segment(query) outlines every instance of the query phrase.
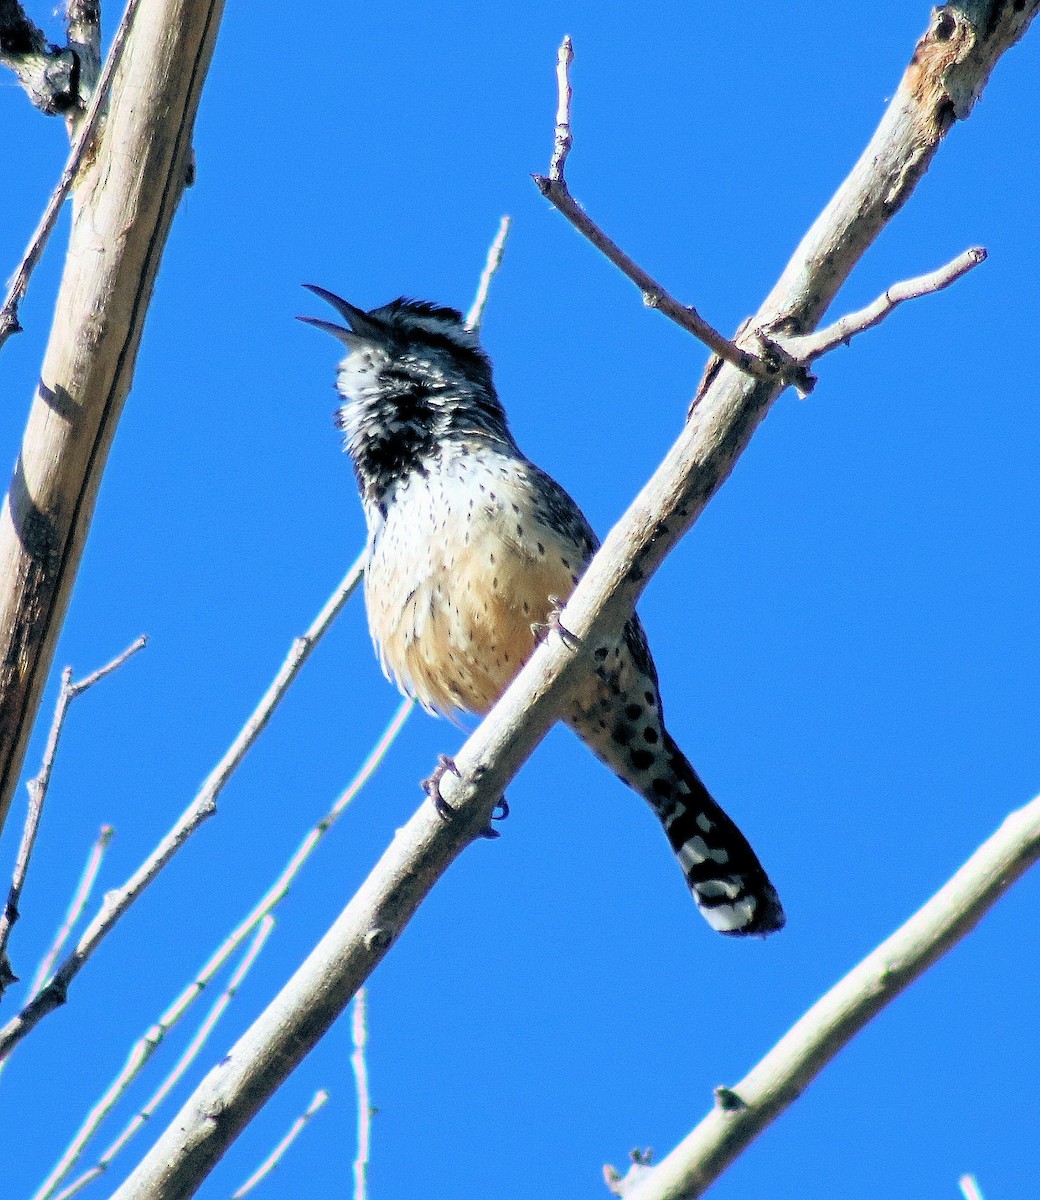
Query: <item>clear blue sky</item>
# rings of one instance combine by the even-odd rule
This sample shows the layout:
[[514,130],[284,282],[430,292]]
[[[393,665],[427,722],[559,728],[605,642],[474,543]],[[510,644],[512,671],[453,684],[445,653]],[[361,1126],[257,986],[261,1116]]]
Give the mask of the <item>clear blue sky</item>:
[[[991,259],[944,295],[915,303],[823,363],[815,395],[782,397],[720,495],[650,586],[640,606],[658,660],[672,732],[754,842],[786,901],[789,928],[763,944],[717,938],[697,915],[651,814],[566,731],[554,731],[513,785],[502,839],[473,847],[449,873],[371,981],[372,1197],[425,1193],[462,1200],[605,1196],[599,1170],[638,1144],[665,1153],[818,995],[916,908],[1040,783],[1036,340],[1040,173],[1036,139],[1040,31],[1004,59],[971,120],[954,129],[917,193],[868,254],[836,306],[844,311],[980,242]],[[604,534],[675,439],[706,352],[658,314],[542,200],[528,176],[547,167],[555,105],[553,58],[563,32],[576,40],[572,191],[637,260],[724,330],[753,310],[865,144],[928,18],[929,6],[884,0],[861,14],[835,4],[392,5],[230,5],[198,119],[197,174],[173,230],[57,661],[86,674],[145,630],[150,649],[74,707],[12,953],[16,971],[31,976],[101,822],[117,827],[101,887],[120,884],[185,805],[363,541],[361,512],[332,421],[335,344],[291,319],[316,307],[299,284],[316,281],[367,307],[403,293],[466,307],[501,213],[512,213],[515,230],[487,312],[484,337],[520,444],[576,496]],[[988,1200],[1036,1194],[1040,878],[1027,878],[961,947],[882,1015],[714,1189],[718,1198],[956,1198],[959,1174],[976,1171]],[[0,1080],[4,1197],[28,1197],[138,1037],[257,897],[351,774],[399,702],[373,661],[359,596],[350,605],[201,832],[76,982],[70,1002],[19,1050]],[[213,1040],[206,1065],[222,1055],[326,928],[421,796],[416,783],[461,733],[420,713],[280,910],[278,930]],[[348,1023],[342,1020],[236,1145],[200,1193],[224,1198],[247,1176],[320,1086],[333,1098],[257,1196],[349,1195],[354,1119]],[[9,75],[1,92],[4,163],[0,273],[12,270],[65,158],[64,129],[33,112]],[[12,463],[43,350],[65,231],[33,280],[20,335],[0,355],[0,438]],[[157,1083],[186,1034],[178,1033],[146,1076]],[[17,818],[3,839],[4,873],[14,853]]]

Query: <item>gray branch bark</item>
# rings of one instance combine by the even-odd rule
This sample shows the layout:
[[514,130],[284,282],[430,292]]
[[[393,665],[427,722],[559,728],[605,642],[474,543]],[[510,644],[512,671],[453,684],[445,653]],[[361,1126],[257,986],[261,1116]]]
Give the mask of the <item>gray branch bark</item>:
[[[582,643],[575,653],[557,635],[538,649],[502,699],[455,757],[462,779],[445,775],[444,791],[457,816],[446,823],[425,803],[398,834],[370,876],[310,956],[223,1061],[209,1073],[113,1200],[181,1200],[191,1195],[256,1112],[329,1027],[384,954],[440,875],[483,829],[497,797],[549,729],[567,687],[600,634],[620,628],[650,576],[720,487],[780,390],[777,384],[760,382],[727,365],[719,365],[703,385],[684,432],[663,463],[605,541],[560,618]],[[936,11],[880,126],[856,167],[805,238],[752,324],[792,334],[811,333],[864,250],[907,199],[954,120],[966,117],[1000,55],[1023,34],[1040,6],[1040,0],[967,1]]]
[[[169,230],[185,184],[195,116],[222,12],[222,0],[141,0],[114,83],[107,118],[91,160],[82,167],[75,191],[72,232],[51,333],[20,453],[0,518],[0,828],[6,817],[82,553],[108,451],[131,382],[147,308]],[[9,14],[12,0],[0,0]]]

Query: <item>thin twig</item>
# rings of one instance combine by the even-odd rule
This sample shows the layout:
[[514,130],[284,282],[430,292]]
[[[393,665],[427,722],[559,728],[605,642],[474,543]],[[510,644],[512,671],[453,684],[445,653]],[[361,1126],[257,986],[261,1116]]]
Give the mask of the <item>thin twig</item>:
[[120,61],[139,1],[129,0],[115,35],[104,66],[86,112],[75,136],[66,165],[21,261],[10,281],[8,291],[0,311],[0,349],[11,334],[22,331],[18,319],[18,307],[26,291],[31,274],[38,262],[101,122],[110,85]]
[[738,346],[705,321],[693,307],[683,305],[615,243],[572,197],[564,175],[564,167],[572,145],[570,65],[573,59],[573,45],[568,35],[559,48],[557,63],[558,106],[553,152],[548,176],[533,175],[534,182],[545,197],[607,258],[641,290],[645,306],[657,309],[705,344],[718,356],[755,378],[768,381],[801,382],[812,389],[798,365],[762,357]]
[[[195,1060],[252,966],[274,928],[274,917],[266,916],[257,929],[253,939],[237,968],[170,1072],[149,1100],[129,1122],[92,1168],[57,1195],[56,1200],[68,1200],[107,1171],[116,1155],[154,1114],[158,1107]],[[91,1111],[74,1138],[48,1177],[33,1196],[32,1200],[49,1200],[73,1168],[97,1129],[163,1041],[171,1026],[163,1016],[133,1047],[122,1070]]]
[[354,1164],[354,1200],[367,1200],[367,1175],[370,1158],[371,1107],[366,1052],[368,1035],[367,1018],[367,989],[361,986],[355,995],[352,1008],[352,1049],[351,1062],[356,1084],[357,1110],[357,1152]]
[[246,1182],[233,1193],[231,1200],[241,1200],[276,1167],[288,1149],[314,1115],[325,1105],[329,1098],[329,1093],[323,1089],[318,1089],[306,1110],[293,1124],[288,1132],[268,1157]]
[[39,992],[46,983],[65,944],[89,899],[106,850],[116,830],[108,824],[102,826],[92,847],[62,923],[57,932],[51,947],[39,965],[28,990],[29,998]]
[[959,1181],[959,1186],[965,1200],[983,1200],[983,1196],[974,1175],[970,1174],[964,1174]]
[[762,1131],[786,1110],[834,1057],[874,1017],[939,958],[966,936],[1009,888],[1040,858],[1040,801],[1040,796],[1007,817],[1000,827],[916,913],[814,1004],[739,1084],[721,1090],[714,1108],[667,1157],[629,1186],[620,1185],[625,1200],[693,1200],[701,1195]]
[[[587,665],[584,654],[552,639],[539,645],[501,699],[454,757],[461,778],[446,776],[454,818],[445,822],[427,802],[399,829],[378,864],[309,956],[230,1052],[199,1085],[111,1200],[184,1200],[195,1193],[256,1112],[327,1031],[390,948],[443,872],[485,829],[496,800],[558,716],[570,688]],[[960,97],[979,95],[998,59],[1020,36],[1040,6],[1040,0],[1000,0],[1000,18],[974,27],[961,8],[937,9],[923,54],[918,52],[854,171],[805,238],[757,315],[757,324],[768,327],[786,311],[794,328],[813,328],[856,262],[921,179],[949,127],[949,96],[941,84],[955,65]],[[724,366],[668,455],[594,556],[561,615],[561,623],[591,649],[597,637],[620,630],[649,579],[724,482],[779,393],[779,382],[765,384]],[[996,887],[1008,886],[1027,864],[1015,854]],[[1040,810],[1031,842],[1027,857],[1040,853]],[[948,35],[951,21],[960,33],[955,40]]]
[[485,265],[480,278],[475,298],[465,319],[466,328],[474,331],[479,330],[488,299],[490,286],[501,265],[504,253],[505,245],[511,225],[511,217],[503,214],[496,234],[488,250]]
[[846,315],[825,328],[804,336],[786,337],[781,340],[781,346],[804,366],[843,344],[848,344],[852,337],[879,324],[901,303],[935,293],[948,287],[984,261],[988,255],[984,247],[974,247],[964,252],[945,266],[934,271],[893,285],[865,308]]
[[296,639],[270,687],[226,753],[210,774],[197,795],[165,837],[123,886],[107,894],[101,908],[82,936],[74,951],[65,959],[53,978],[0,1032],[0,1060],[48,1014],[64,1002],[69,985],[89,958],[128,909],[202,823],[216,812],[216,798],[269,721],[274,711],[317,643],[330,626],[363,577],[364,559],[363,553],[352,565],[306,633]]
[[30,797],[26,819],[14,869],[6,905],[0,917],[0,994],[16,979],[11,970],[7,954],[7,946],[12,928],[19,916],[19,903],[33,852],[59,744],[70,704],[74,699],[121,666],[148,643],[146,636],[142,635],[114,659],[82,680],[72,682],[72,667],[66,667],[62,673],[60,689],[40,771],[27,785]]
[[[48,1182],[52,1188],[59,1184],[78,1159],[105,1116],[126,1091],[149,1060],[160,1042],[183,1018],[229,959],[257,926],[271,920],[270,913],[283,898],[319,843],[379,766],[415,706],[414,700],[406,699],[402,703],[355,776],[326,813],[310,830],[277,879],[260,901],[213,953],[188,986],[183,989],[144,1036],[132,1048],[121,1072],[94,1106],[63,1158],[61,1175],[56,1168]],[[140,1129],[142,1123],[135,1119],[86,1177],[78,1178],[68,1191],[68,1197],[109,1168],[114,1157]],[[47,1193],[41,1192],[35,1200],[42,1200]],[[158,1101],[153,1101],[148,1110],[152,1110]]]
[[558,101],[554,140],[554,147],[549,170],[549,181],[563,183],[566,162],[573,144],[571,121],[571,107],[573,94],[569,76],[570,68],[574,55],[572,38],[565,34],[558,51],[556,72]]

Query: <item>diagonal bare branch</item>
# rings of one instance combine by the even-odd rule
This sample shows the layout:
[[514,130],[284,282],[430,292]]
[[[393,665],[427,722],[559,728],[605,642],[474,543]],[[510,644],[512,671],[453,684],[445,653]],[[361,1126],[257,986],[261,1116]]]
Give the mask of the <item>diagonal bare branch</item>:
[[216,810],[216,798],[268,723],[275,710],[316,645],[342,609],[362,578],[364,561],[363,553],[351,566],[305,634],[295,640],[276,677],[219,763],[214,767],[199,792],[169,832],[126,883],[106,895],[102,907],[51,980],[0,1031],[0,1061],[48,1014],[65,1002],[69,985],[121,918],[190,837]]
[[[547,732],[574,677],[603,634],[616,637],[648,579],[720,487],[781,389],[779,382],[761,382],[725,363],[704,391],[677,443],[603,544],[561,615],[561,623],[579,639],[578,648],[556,636],[542,643],[492,711],[454,757],[460,778],[445,776],[446,798],[456,815],[447,823],[425,802],[403,828],[324,938],[228,1055],[205,1079],[112,1200],[187,1200],[261,1106],[327,1030],[390,947],[441,874],[482,831],[505,786]],[[758,325],[792,334],[812,330],[867,246],[910,195],[956,116],[967,116],[1001,54],[1022,35],[1040,6],[1040,0],[999,0],[980,12],[975,4],[936,12],[880,125],[853,172],[805,238],[756,319]]]
[[1040,858],[1040,800],[1039,796],[1023,808],[1009,815],[1001,826],[923,907],[812,1006],[764,1058],[736,1086],[717,1090],[715,1107],[667,1157],[649,1170],[644,1167],[626,1188],[623,1180],[613,1189],[626,1200],[696,1200],[766,1127],[791,1105],[826,1065],[872,1019],[939,958],[966,936],[1014,883]]
[[19,905],[37,836],[60,741],[69,707],[74,699],[121,666],[147,644],[147,638],[143,634],[113,660],[80,681],[72,682],[72,667],[65,668],[53,719],[40,771],[27,785],[30,799],[25,823],[6,904],[0,916],[0,995],[15,978],[8,963],[7,946],[12,928],[19,916]]

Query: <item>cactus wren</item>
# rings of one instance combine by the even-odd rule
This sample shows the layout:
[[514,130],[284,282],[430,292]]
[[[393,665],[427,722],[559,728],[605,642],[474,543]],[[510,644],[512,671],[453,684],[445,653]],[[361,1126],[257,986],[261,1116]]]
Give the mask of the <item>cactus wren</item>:
[[[490,361],[457,310],[402,298],[367,313],[319,287],[309,288],[335,308],[348,327],[312,318],[300,318],[335,335],[349,351],[339,366],[337,386],[343,400],[337,419],[355,470],[368,527],[365,597],[370,629],[384,672],[432,713],[487,713],[531,654],[541,627],[572,591],[599,543],[572,497],[517,448],[493,384]],[[665,728],[656,671],[639,618],[633,614],[620,637],[594,647],[590,674],[573,688],[561,717],[618,776],[648,801],[662,825],[695,900],[711,927],[727,935],[767,934],[782,927],[785,919],[777,894],[746,839],[714,800]]]

